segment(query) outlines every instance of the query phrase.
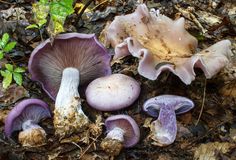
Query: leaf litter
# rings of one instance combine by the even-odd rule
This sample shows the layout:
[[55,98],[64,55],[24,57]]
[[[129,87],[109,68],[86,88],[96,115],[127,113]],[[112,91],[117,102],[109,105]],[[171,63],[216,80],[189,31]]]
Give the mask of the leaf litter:
[[[160,9],[160,12],[173,18],[183,16],[187,18],[186,27],[189,32],[200,39],[200,49],[224,38],[229,38],[233,44],[233,54],[231,58],[235,62],[233,66],[229,66],[213,79],[209,80],[205,83],[205,79],[201,71],[197,72],[198,76],[192,84],[188,86],[182,84],[178,78],[171,74],[163,74],[155,81],[150,81],[137,74],[138,60],[130,57],[126,57],[113,62],[112,67],[113,73],[123,73],[133,77],[142,84],[142,91],[138,100],[131,106],[124,110],[112,113],[117,114],[121,113],[130,115],[134,117],[141,129],[141,140],[138,145],[133,148],[124,150],[114,159],[208,159],[206,158],[221,159],[225,158],[232,159],[235,155],[235,127],[236,121],[235,117],[236,105],[235,95],[236,85],[236,72],[235,63],[236,58],[235,33],[235,6],[229,1],[205,1],[199,0],[191,1],[186,0],[182,1],[146,1],[149,7],[155,7]],[[89,139],[83,140],[76,136],[64,143],[59,143],[56,137],[54,137],[52,123],[47,121],[42,123],[49,128],[48,134],[49,140],[48,145],[35,149],[23,148],[16,143],[11,143],[1,133],[0,140],[0,148],[5,148],[0,153],[0,159],[77,159],[113,159],[102,151],[99,145],[105,134],[100,132],[103,127],[101,119],[96,122],[95,117],[94,121],[99,130],[92,135],[88,135]],[[146,138],[149,133],[148,124],[155,119],[149,117],[142,111],[141,107],[144,101],[149,97],[161,94],[175,94],[187,96],[195,102],[196,108],[191,112],[177,118],[178,122],[181,127],[174,144],[164,148],[154,147]],[[77,24],[74,24],[79,13],[75,12],[65,20],[65,31],[70,30],[68,26],[72,26],[73,30],[84,33],[94,33],[98,36],[108,22],[112,21],[115,15],[127,14],[133,12],[138,1],[131,0],[127,1],[118,0],[120,1],[98,1],[90,4],[87,11],[85,10]],[[28,52],[33,50],[24,46],[38,44],[41,40],[40,35],[37,31],[24,29],[33,21],[32,16],[27,18],[27,14],[31,14],[31,6],[20,2],[19,7],[13,4],[6,4],[0,19],[1,28],[0,35],[7,32],[11,35],[15,33],[20,33],[14,35],[15,41],[22,40],[20,49],[24,52]],[[23,78],[25,81],[22,86],[12,85],[5,91],[1,88],[0,92],[1,118],[1,131],[3,126],[4,117],[9,111],[13,105],[23,98],[31,96],[42,97],[48,101],[52,109],[53,107],[52,102],[42,90],[39,85],[32,84],[27,78]],[[26,66],[29,55],[27,53],[23,59],[15,58],[14,61],[18,63]],[[84,105],[85,110],[92,118],[98,113],[91,112],[87,104]],[[99,113],[102,120],[109,116],[111,113]],[[205,89],[205,101],[203,110],[200,112],[203,99],[204,87]],[[49,37],[42,26],[42,38]],[[195,125],[199,116],[199,124]],[[23,30],[18,30],[20,25]],[[84,6],[86,2],[81,2]],[[114,52],[111,48],[111,53]]]

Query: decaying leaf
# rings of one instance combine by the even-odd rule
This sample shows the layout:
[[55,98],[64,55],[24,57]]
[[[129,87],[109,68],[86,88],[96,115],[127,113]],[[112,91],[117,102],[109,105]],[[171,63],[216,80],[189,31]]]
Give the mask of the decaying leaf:
[[96,119],[95,123],[91,123],[89,126],[89,130],[90,134],[94,137],[97,137],[101,135],[102,133],[102,127],[104,123],[102,122],[103,120],[101,115],[97,115],[96,118]]
[[217,25],[218,25],[222,22],[222,18],[212,14],[208,12],[202,11],[197,11],[196,14],[198,16],[198,20],[199,20],[201,24],[204,24],[210,27]]
[[214,160],[218,159],[219,157],[217,158],[217,153],[225,154],[230,151],[231,148],[236,146],[235,145],[235,144],[230,143],[226,142],[221,143],[219,142],[211,142],[213,143],[202,144],[195,150],[194,157],[195,160]]
[[231,128],[230,130],[230,134],[229,135],[231,139],[235,142],[236,142],[236,128]]
[[152,118],[146,118],[144,122],[143,127],[148,128],[152,127],[151,126],[151,124]]
[[234,81],[230,82],[230,83],[225,85],[220,89],[220,93],[225,96],[236,97],[236,81]]
[[3,124],[4,124],[5,120],[5,119],[10,111],[11,110],[0,110],[0,125]]
[[1,10],[0,15],[1,18],[11,20],[26,20],[25,13],[26,15],[26,12],[23,7],[16,7],[14,8],[12,7],[6,10]]
[[15,84],[11,85],[7,90],[5,90],[2,88],[2,84],[0,84],[0,106],[8,106],[14,103],[20,99],[25,97],[29,97],[29,92],[22,86],[18,86]]
[[[42,0],[38,2],[33,4],[32,7],[32,11],[34,14],[34,20],[40,29],[47,21],[47,17],[49,12],[49,2],[47,0],[45,1],[46,0]],[[32,25],[31,25],[26,28],[29,28],[30,26],[34,26]]]

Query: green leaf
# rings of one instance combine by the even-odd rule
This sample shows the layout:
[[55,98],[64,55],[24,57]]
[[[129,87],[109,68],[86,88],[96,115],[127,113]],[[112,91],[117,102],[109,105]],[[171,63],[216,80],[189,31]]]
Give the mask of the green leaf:
[[39,29],[39,26],[37,24],[33,24],[28,26],[24,29],[35,29],[35,28]]
[[40,0],[40,2],[36,3],[35,2],[32,6],[32,11],[34,14],[34,20],[38,26],[36,27],[40,29],[45,23],[46,25],[47,19],[47,17],[50,9],[49,6],[49,2],[46,0]]
[[6,72],[2,70],[0,70],[1,76],[4,77],[6,76]]
[[22,75],[19,73],[14,72],[13,74],[13,78],[15,82],[19,85],[22,85]]
[[4,48],[3,51],[8,52],[10,51],[15,47],[16,43],[17,42],[12,42],[8,43]]
[[13,65],[9,64],[5,64],[6,69],[11,72],[13,72]]
[[48,0],[40,0],[39,3],[46,4],[48,4]]
[[4,55],[3,51],[0,51],[0,61],[4,56]]
[[8,43],[9,39],[10,38],[8,33],[4,33],[2,37],[1,43],[1,47],[4,48],[7,43]]
[[62,0],[56,1],[54,0],[54,1],[50,3],[50,19],[51,17],[49,24],[48,30],[50,34],[55,35],[64,31],[64,27],[63,26],[67,16],[73,13],[74,12],[73,5],[73,0]]
[[12,73],[7,70],[5,71],[5,75],[3,79],[3,80],[2,84],[3,82],[3,88],[5,89],[9,87],[12,81]]
[[14,72],[18,73],[22,73],[25,72],[25,69],[21,67],[16,67],[18,68],[14,69]]

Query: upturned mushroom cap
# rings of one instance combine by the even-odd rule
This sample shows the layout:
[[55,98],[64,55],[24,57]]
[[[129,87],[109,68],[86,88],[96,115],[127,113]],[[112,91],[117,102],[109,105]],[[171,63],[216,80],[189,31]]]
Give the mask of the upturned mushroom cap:
[[86,99],[89,105],[94,108],[103,111],[112,111],[121,109],[130,106],[138,97],[140,93],[140,86],[138,82],[134,79],[128,76],[121,74],[113,74],[111,75],[99,78],[96,79],[89,84],[86,90]]
[[7,117],[5,121],[5,126],[4,131],[7,137],[10,137],[13,132],[22,129],[22,124],[27,121],[32,121],[35,123],[39,123],[41,119],[47,118],[51,117],[51,114],[47,104],[43,101],[38,99],[26,99],[28,100],[24,100],[17,104],[10,112]]
[[53,44],[50,43],[50,39],[47,40],[34,49],[29,60],[28,68],[33,80],[37,81],[41,83],[44,89],[53,100],[56,96],[59,89],[63,70],[69,67],[77,68],[80,73],[80,86],[85,84],[96,78],[107,75],[111,73],[111,69],[109,64],[110,60],[108,53],[104,47],[99,43],[94,34],[67,33],[59,35],[55,38]]
[[156,80],[162,72],[169,71],[177,76],[186,84],[190,84],[195,78],[194,67],[201,68],[208,79],[213,77],[215,75],[224,67],[229,63],[229,58],[232,53],[231,50],[231,42],[228,40],[223,40],[196,54],[196,50],[198,42],[196,38],[189,34],[185,28],[185,21],[183,17],[176,20],[173,20],[164,15],[160,14],[158,10],[152,9],[149,11],[145,4],[140,4],[134,12],[130,14],[120,16],[116,16],[114,20],[106,26],[103,32],[104,37],[103,37],[105,45],[109,46],[110,45],[115,48],[115,52],[114,59],[129,55],[139,58],[139,65],[137,69],[139,74],[151,80]]
[[172,106],[175,111],[175,112],[177,115],[185,113],[192,109],[194,107],[194,103],[189,99],[181,96],[171,95],[162,95],[160,96],[156,96],[158,97],[151,98],[145,102],[143,106],[143,110],[148,114],[153,117],[158,117],[159,113],[161,107],[163,107],[167,105]]
[[108,132],[115,128],[116,127],[120,128],[125,131],[124,134],[124,139],[123,146],[127,148],[130,147],[131,147],[138,143],[138,142],[140,138],[140,132],[139,128],[137,124],[130,116],[126,115],[114,115],[116,116],[112,116],[106,119],[105,124],[107,132]]

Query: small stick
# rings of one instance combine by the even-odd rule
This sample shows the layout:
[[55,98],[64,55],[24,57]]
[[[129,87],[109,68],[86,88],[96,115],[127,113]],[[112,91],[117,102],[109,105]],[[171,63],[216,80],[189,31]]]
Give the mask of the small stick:
[[82,15],[86,9],[93,1],[94,0],[89,0],[84,6],[81,11],[77,17],[75,21],[75,25],[77,26],[80,19],[81,19]]
[[207,81],[205,77],[204,85],[203,96],[202,102],[201,109],[199,116],[195,125],[197,125],[199,123],[204,107],[205,100],[206,92],[206,85]]

